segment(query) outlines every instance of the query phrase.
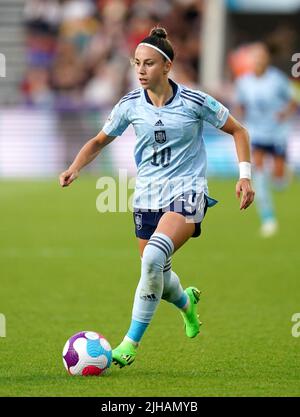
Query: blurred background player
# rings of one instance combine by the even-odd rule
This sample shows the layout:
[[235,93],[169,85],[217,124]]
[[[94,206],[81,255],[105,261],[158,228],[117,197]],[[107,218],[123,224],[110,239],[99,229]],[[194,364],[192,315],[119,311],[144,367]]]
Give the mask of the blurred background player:
[[171,269],[171,258],[174,252],[192,237],[199,237],[201,230],[200,225],[205,215],[206,209],[216,203],[208,194],[206,175],[207,158],[202,133],[204,121],[233,136],[240,167],[240,178],[236,185],[236,195],[241,198],[240,209],[246,209],[254,200],[254,193],[251,186],[250,151],[247,130],[229,114],[228,109],[210,96],[200,91],[190,89],[171,80],[169,76],[174,57],[174,51],[163,28],[156,28],[138,44],[133,61],[141,87],[132,91],[123,97],[114,108],[100,133],[83,147],[69,168],[60,175],[60,185],[67,186],[78,177],[79,171],[96,157],[105,146],[121,135],[130,124],[134,126],[136,137],[135,158],[138,169],[133,203],[134,211],[135,231],[142,260],[140,280],[135,293],[131,324],[121,344],[113,350],[113,360],[122,367],[131,364],[135,359],[138,346],[162,298],[175,305],[182,313],[187,337],[194,338],[199,332],[199,322],[196,310],[200,295],[198,288],[189,287],[184,291],[177,275]]
[[252,70],[236,80],[237,115],[244,119],[245,124],[249,130],[252,147],[252,155],[254,166],[254,185],[256,192],[256,204],[261,222],[261,235],[265,238],[277,233],[278,223],[272,198],[271,179],[276,190],[282,190],[288,183],[286,164],[287,144],[291,122],[291,117],[295,111],[297,106],[292,97],[291,87],[288,79],[282,71],[270,65],[270,53],[265,43],[254,43],[249,49],[249,58],[252,66]]

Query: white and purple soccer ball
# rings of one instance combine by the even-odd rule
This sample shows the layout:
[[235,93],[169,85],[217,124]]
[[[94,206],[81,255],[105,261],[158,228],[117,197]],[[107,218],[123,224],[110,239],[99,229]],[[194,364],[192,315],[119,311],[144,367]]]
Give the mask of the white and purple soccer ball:
[[94,375],[100,376],[110,367],[112,359],[112,350],[110,345],[104,336],[96,332],[90,331],[82,331],[69,338],[66,343],[63,350],[63,362],[66,369],[70,375],[81,375],[85,376]]

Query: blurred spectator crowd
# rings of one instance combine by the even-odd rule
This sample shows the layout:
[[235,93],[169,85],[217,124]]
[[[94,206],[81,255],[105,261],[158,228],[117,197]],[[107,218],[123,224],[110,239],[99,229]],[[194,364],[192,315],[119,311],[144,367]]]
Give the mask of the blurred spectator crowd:
[[175,77],[177,81],[193,87],[197,85],[200,49],[200,30],[203,2],[198,0],[50,0],[27,0],[24,11],[24,21],[26,29],[26,50],[27,70],[21,86],[22,96],[26,105],[59,109],[103,108],[113,106],[123,94],[139,86],[130,62],[138,43],[149,34],[150,29],[157,25],[165,27],[175,50],[176,57],[171,76]]

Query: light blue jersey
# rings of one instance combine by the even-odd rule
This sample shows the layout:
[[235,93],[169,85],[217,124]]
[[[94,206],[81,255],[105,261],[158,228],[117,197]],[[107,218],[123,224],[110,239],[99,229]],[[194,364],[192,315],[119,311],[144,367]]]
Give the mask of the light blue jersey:
[[244,122],[249,131],[251,142],[262,145],[283,145],[286,143],[290,125],[290,121],[281,122],[278,118],[278,113],[283,110],[292,97],[291,87],[288,78],[279,70],[273,67],[269,67],[262,76],[258,77],[254,74],[246,74],[238,79],[236,85],[236,101],[243,106],[245,110],[245,118]]
[[228,117],[229,111],[220,103],[210,96],[200,91],[192,90],[182,85],[176,84],[170,80],[173,90],[173,96],[164,106],[159,108],[153,105],[146,90],[139,88],[125,95],[114,108],[103,128],[104,133],[109,136],[120,136],[131,123],[136,133],[135,158],[137,169],[137,176],[133,204],[134,208],[149,209],[156,209],[166,207],[179,196],[183,193],[194,192],[199,193],[204,192],[208,194],[206,176],[207,157],[202,134],[204,120],[218,128],[222,128]]

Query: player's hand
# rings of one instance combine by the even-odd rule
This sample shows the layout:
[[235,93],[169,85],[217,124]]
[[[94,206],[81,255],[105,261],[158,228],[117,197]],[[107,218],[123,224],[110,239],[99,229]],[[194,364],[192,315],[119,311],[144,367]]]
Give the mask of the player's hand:
[[245,209],[251,205],[254,200],[255,193],[253,189],[252,188],[250,180],[245,178],[241,178],[237,183],[236,186],[236,195],[239,200],[241,196],[242,196],[240,204],[240,210]]
[[60,185],[63,187],[69,186],[78,176],[79,175],[79,171],[69,169],[60,174],[59,179]]

